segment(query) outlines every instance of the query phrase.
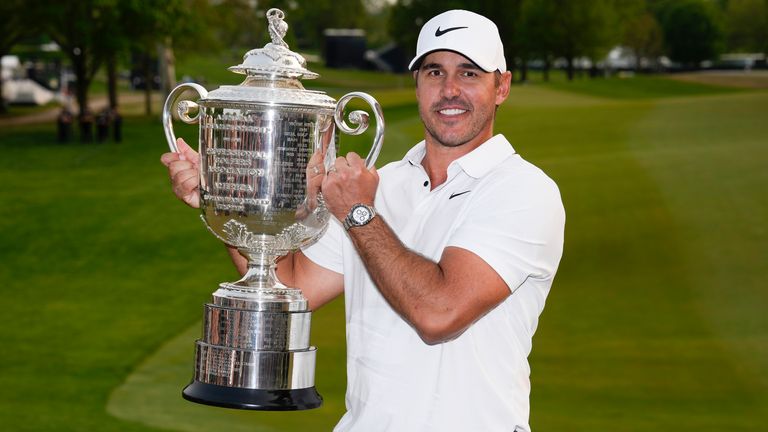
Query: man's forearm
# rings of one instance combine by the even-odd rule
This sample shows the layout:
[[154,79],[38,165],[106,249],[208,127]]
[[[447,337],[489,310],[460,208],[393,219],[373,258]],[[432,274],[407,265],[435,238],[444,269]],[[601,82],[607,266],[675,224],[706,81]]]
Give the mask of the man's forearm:
[[442,337],[433,338],[451,317],[455,303],[452,299],[451,291],[453,287],[446,281],[445,275],[439,264],[426,258],[407,248],[403,245],[381,216],[377,216],[366,226],[350,228],[349,232],[352,240],[367,269],[370,276],[384,297],[397,312],[417,330],[424,339],[442,339]]
[[241,255],[237,248],[225,244],[227,251],[235,266],[240,275],[245,275],[247,268],[248,260],[242,255]]

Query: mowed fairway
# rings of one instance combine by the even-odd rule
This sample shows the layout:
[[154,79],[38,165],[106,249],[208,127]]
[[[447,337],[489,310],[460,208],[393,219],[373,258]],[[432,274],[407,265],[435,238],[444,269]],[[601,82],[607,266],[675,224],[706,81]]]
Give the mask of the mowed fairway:
[[[499,110],[496,131],[505,133],[519,153],[545,170],[560,186],[567,214],[565,255],[535,338],[531,360],[533,389],[531,420],[534,431],[763,431],[768,423],[768,198],[768,92],[722,89],[658,79],[582,82],[570,90],[564,85],[514,86],[510,101]],[[192,375],[194,339],[199,336],[202,305],[220,281],[236,278],[221,244],[208,233],[194,212],[173,199],[159,156],[166,149],[158,119],[128,118],[123,144],[55,145],[52,125],[0,129],[0,236],[0,429],[11,431],[214,431],[329,431],[344,411],[345,370],[343,304],[340,300],[313,314],[313,344],[318,347],[317,387],[326,400],[322,409],[299,413],[259,413],[205,407],[181,400],[180,391]],[[399,157],[421,137],[421,126],[410,90],[368,90],[383,102],[388,130],[379,165]],[[194,128],[185,128],[182,134],[194,141]]]

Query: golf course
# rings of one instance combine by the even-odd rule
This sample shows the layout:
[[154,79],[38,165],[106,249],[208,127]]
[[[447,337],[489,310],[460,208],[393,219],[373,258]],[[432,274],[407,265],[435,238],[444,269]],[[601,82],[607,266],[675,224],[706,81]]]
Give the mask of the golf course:
[[[665,76],[582,78],[568,84],[556,73],[552,81],[513,85],[509,100],[498,110],[495,130],[506,135],[518,153],[544,170],[559,185],[567,216],[564,255],[537,330],[531,356],[531,424],[534,432],[765,431],[768,420],[768,103],[767,88],[733,87],[678,80]],[[121,142],[57,144],[54,123],[11,125],[0,127],[0,376],[0,431],[161,431],[212,432],[330,431],[344,412],[345,339],[343,299],[338,299],[312,314],[312,344],[317,347],[316,387],[325,400],[321,409],[285,413],[242,411],[197,405],[181,399],[181,390],[192,378],[195,340],[200,336],[203,305],[220,282],[238,278],[221,243],[207,231],[196,212],[174,198],[160,155],[167,150],[157,103],[153,117],[126,111]],[[410,76],[320,69],[321,80],[304,83],[307,88],[324,90],[336,99],[348,91],[364,90],[382,102],[387,130],[378,166],[397,160],[423,136]],[[238,83],[219,58],[209,60],[223,75],[207,75],[206,88]],[[367,139],[341,136],[341,151],[367,151],[359,145]],[[196,127],[176,124],[177,133],[195,144]]]

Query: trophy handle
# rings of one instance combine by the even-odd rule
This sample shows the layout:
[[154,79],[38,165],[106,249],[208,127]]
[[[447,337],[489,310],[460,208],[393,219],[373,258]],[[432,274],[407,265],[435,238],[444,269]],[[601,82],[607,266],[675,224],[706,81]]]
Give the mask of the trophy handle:
[[352,92],[345,95],[339,99],[334,115],[334,119],[337,126],[342,132],[351,135],[359,135],[367,130],[369,121],[369,115],[364,111],[359,110],[353,111],[349,114],[349,120],[352,124],[357,126],[353,128],[346,124],[344,118],[344,110],[348,102],[352,99],[356,97],[363,99],[370,105],[374,112],[376,119],[376,131],[373,144],[369,153],[365,159],[366,167],[370,169],[374,164],[380,152],[385,127],[382,109],[377,100],[367,93],[359,92]]
[[[205,98],[209,92],[203,87],[194,83],[185,83],[179,85],[172,90],[165,101],[162,118],[163,125],[167,142],[171,151],[177,153],[179,152],[176,142],[176,137],[173,130],[172,119],[172,111],[174,106],[182,93],[190,89],[195,91],[199,94],[200,98]],[[179,117],[184,123],[190,124],[194,124],[198,123],[200,114],[199,109],[197,114],[193,117],[189,117],[189,110],[198,108],[198,104],[189,100],[185,100],[180,102],[175,106]]]

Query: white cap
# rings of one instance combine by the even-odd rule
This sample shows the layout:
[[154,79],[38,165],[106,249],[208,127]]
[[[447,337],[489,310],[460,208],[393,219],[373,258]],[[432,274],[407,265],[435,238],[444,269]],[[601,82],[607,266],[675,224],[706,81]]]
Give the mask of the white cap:
[[413,70],[420,64],[423,57],[434,51],[447,50],[456,52],[466,57],[487,72],[497,71],[506,72],[506,61],[504,55],[503,45],[496,25],[490,20],[481,15],[465,10],[450,10],[434,17],[423,25],[418,38],[416,55],[409,65],[409,69]]

